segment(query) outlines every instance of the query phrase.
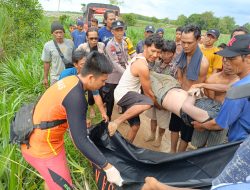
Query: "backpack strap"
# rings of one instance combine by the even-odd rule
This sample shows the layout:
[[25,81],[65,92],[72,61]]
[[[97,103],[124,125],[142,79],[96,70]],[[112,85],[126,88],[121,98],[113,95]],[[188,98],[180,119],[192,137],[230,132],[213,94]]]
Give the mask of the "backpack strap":
[[34,128],[39,128],[43,130],[47,129],[52,128],[61,124],[65,123],[67,120],[65,119],[61,119],[63,120],[47,121],[49,122],[44,121],[39,124],[34,125]]
[[230,99],[237,99],[241,98],[250,97],[250,83],[243,85],[230,88],[227,92],[226,97]]

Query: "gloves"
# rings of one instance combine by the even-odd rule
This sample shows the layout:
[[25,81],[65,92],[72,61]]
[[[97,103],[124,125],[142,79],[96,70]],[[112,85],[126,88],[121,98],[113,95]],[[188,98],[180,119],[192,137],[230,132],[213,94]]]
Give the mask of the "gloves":
[[124,180],[122,178],[119,171],[113,166],[112,167],[106,170],[103,171],[105,171],[107,176],[107,180],[111,183],[113,183],[120,187],[121,187]]

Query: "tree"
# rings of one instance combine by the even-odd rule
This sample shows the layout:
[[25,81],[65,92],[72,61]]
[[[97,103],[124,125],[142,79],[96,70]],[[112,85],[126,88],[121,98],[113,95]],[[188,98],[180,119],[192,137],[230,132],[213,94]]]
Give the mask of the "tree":
[[187,24],[187,17],[186,16],[182,14],[183,15],[178,16],[177,20],[176,21],[176,25],[181,26],[183,26]]
[[136,18],[134,14],[130,13],[128,14],[123,14],[121,15],[122,19],[126,24],[126,25],[130,26],[134,26],[136,23]]
[[153,23],[158,23],[159,21],[156,17],[152,17],[151,20]]
[[235,23],[234,18],[229,16],[226,16],[220,19],[218,27],[222,33],[230,33],[235,27]]
[[109,0],[110,4],[115,5],[120,5],[124,4],[124,1],[122,0],[121,1],[117,0]]
[[243,25],[244,27],[248,29],[249,33],[250,31],[250,23],[247,23]]

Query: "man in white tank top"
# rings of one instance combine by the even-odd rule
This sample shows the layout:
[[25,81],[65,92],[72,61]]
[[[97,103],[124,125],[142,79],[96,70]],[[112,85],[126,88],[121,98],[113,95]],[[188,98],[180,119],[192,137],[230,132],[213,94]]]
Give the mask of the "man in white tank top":
[[[145,40],[144,51],[142,54],[139,54],[132,59],[131,64],[127,68],[120,79],[119,83],[114,92],[115,102],[120,106],[121,106],[124,113],[119,117],[112,122],[110,122],[108,127],[110,135],[114,135],[115,132],[120,124],[127,119],[131,127],[126,137],[129,142],[133,142],[134,139],[140,126],[140,121],[139,114],[143,112],[153,106],[153,105],[160,109],[162,108],[157,102],[155,95],[152,91],[149,73],[148,62],[153,62],[160,56],[161,50],[163,43],[163,39],[156,34],[150,36]],[[145,95],[140,94],[141,86]]]

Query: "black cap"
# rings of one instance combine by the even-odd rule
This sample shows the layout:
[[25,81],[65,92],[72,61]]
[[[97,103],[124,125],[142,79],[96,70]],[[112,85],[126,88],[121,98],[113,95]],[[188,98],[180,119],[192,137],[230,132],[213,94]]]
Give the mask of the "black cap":
[[150,32],[154,33],[155,31],[155,30],[154,26],[150,25],[149,25],[145,27],[145,32]]
[[51,25],[51,33],[52,33],[57,30],[61,30],[65,33],[64,27],[63,26],[60,22],[56,21],[54,21]]
[[124,28],[125,28],[125,25],[123,21],[117,20],[113,22],[111,28],[111,29]]
[[216,54],[220,55],[224,57],[234,57],[240,55],[245,55],[250,54],[250,35],[248,34],[246,35],[238,35],[233,37],[229,42],[227,46],[224,50],[219,51],[214,54]]
[[219,30],[215,29],[211,29],[207,31],[207,34],[209,34],[213,36],[218,39],[220,35],[220,34]]

